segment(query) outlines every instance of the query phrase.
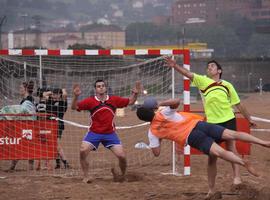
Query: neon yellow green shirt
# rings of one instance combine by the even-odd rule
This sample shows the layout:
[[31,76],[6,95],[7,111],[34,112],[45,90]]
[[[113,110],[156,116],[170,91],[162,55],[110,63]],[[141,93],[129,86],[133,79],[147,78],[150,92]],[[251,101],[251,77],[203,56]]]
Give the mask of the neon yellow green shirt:
[[207,118],[207,122],[215,124],[220,123],[222,123],[234,118],[235,117],[234,112],[232,106],[236,104],[240,103],[240,99],[235,89],[232,84],[224,80],[222,80],[220,85],[216,85],[207,89],[207,87],[211,84],[215,83],[216,82],[212,79],[205,76],[199,75],[194,73],[193,82],[194,85],[200,90],[206,90],[203,92],[201,92],[204,99],[204,106],[205,114]]

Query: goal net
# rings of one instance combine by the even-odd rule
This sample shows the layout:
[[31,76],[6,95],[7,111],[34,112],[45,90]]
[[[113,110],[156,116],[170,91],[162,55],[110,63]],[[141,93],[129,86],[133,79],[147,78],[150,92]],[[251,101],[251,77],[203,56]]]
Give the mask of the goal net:
[[[148,149],[140,149],[133,147],[139,142],[148,143],[147,134],[148,125],[136,126],[144,122],[137,119],[135,109],[141,103],[146,96],[153,96],[159,100],[182,96],[183,88],[183,78],[175,75],[169,67],[165,66],[164,56],[173,56],[182,63],[184,52],[180,50],[152,51],[148,50],[120,51],[82,50],[83,54],[78,51],[67,50],[63,51],[35,50],[36,51],[19,50],[12,52],[1,52],[0,59],[0,93],[1,97],[0,104],[0,156],[1,168],[9,169],[16,159],[16,172],[31,174],[37,175],[46,173],[53,174],[71,173],[76,176],[80,174],[79,150],[82,139],[87,132],[87,127],[89,123],[89,113],[70,110],[73,84],[79,84],[82,90],[81,99],[94,95],[94,82],[100,78],[107,83],[107,94],[128,97],[136,81],[141,81],[143,90],[135,105],[117,111],[116,122],[117,132],[122,142],[128,161],[128,168],[139,168],[153,163],[170,165],[178,160],[171,156],[174,152],[171,142],[163,141],[162,155],[156,159]],[[34,81],[33,96],[35,100],[35,104],[42,107],[38,102],[44,102],[39,93],[61,89],[65,89],[67,93],[67,109],[64,113],[64,128],[61,139],[56,139],[60,122],[52,119],[43,113],[51,114],[47,110],[41,114],[29,113],[20,103],[23,98],[20,88],[23,82]],[[118,166],[118,161],[112,153],[100,145],[98,150],[90,153],[88,158],[90,166],[90,173],[108,173],[108,169]],[[58,152],[57,147],[63,150],[65,160],[68,162],[68,166],[60,161],[60,168],[55,169]],[[31,163],[34,159],[33,172]]]

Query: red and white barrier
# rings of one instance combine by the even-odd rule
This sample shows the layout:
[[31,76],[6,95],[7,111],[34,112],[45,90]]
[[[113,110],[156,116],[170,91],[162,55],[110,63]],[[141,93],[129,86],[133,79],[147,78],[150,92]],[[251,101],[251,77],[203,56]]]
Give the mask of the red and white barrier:
[[[183,79],[184,83],[184,100],[183,104],[184,108],[183,107],[184,112],[190,112],[190,80],[186,77],[184,75]],[[184,175],[189,175],[191,174],[190,157],[190,146],[185,146],[184,151]],[[185,52],[184,55],[184,65],[183,65],[185,69],[190,70],[190,54],[189,52]]]
[[184,55],[184,60],[188,61],[187,56],[189,57],[189,50],[175,49],[132,49],[128,50],[120,49],[112,49],[92,50],[84,49],[80,50],[64,49],[59,49],[55,50],[49,49],[3,49],[1,50],[0,51],[0,55],[15,55],[20,56],[18,55],[25,56],[55,56],[72,55],[76,56],[91,55]]

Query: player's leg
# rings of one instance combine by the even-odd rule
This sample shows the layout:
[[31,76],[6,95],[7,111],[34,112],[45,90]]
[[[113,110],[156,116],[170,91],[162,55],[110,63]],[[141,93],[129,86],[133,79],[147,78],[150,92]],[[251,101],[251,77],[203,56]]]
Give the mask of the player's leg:
[[80,149],[80,162],[83,173],[83,182],[88,183],[92,182],[91,181],[90,179],[89,181],[89,164],[87,160],[87,157],[89,153],[91,150],[91,146],[90,144],[83,141],[81,144]]
[[123,147],[122,145],[115,145],[110,148],[111,150],[118,159],[119,161],[119,165],[122,175],[125,175],[127,166],[127,162],[126,157],[124,152]]
[[270,141],[262,140],[256,137],[249,134],[247,134],[243,132],[237,132],[232,130],[226,129],[225,129],[222,135],[222,139],[227,140],[240,140],[246,142],[252,143],[254,144],[258,144],[262,146],[270,148]]
[[[204,122],[199,122],[191,132],[188,138],[188,144],[193,147],[201,151],[210,156],[208,164],[208,180],[209,190],[207,196],[208,197],[209,197],[215,194],[214,188],[215,184],[216,170],[216,158],[214,157],[220,157],[224,159],[227,158],[226,155],[223,156],[225,150],[218,145],[217,143],[223,142],[222,141],[222,135],[225,129],[226,128],[224,128],[220,126],[211,124]],[[231,159],[231,157],[229,161],[233,161]],[[244,165],[244,162],[240,164]],[[239,160],[236,161],[240,162]]]
[[258,172],[256,172],[256,171],[247,160],[244,160],[239,157],[232,152],[224,149],[214,142],[211,147],[210,150],[209,154],[212,155],[214,155],[223,159],[230,162],[244,166],[249,172],[255,176],[260,176]]
[[127,162],[124,150],[120,140],[115,132],[114,132],[110,134],[107,134],[105,139],[102,143],[105,147],[111,150],[114,155],[118,158],[119,162],[119,167],[121,171],[121,175],[120,176],[118,175],[113,167],[112,172],[115,181],[124,181],[125,179],[126,170],[127,166]]
[[[217,156],[213,154],[210,154],[210,149],[214,141],[214,139],[210,137],[206,134],[207,130],[209,133],[209,126],[211,125],[205,122],[199,122],[191,132],[188,138],[188,144],[192,147],[197,149],[203,152],[208,155],[209,155],[207,168],[208,180],[209,191],[206,197],[208,197],[212,196],[215,192],[215,180],[217,172],[217,165],[216,167],[217,160]],[[224,128],[220,128],[220,134],[216,134],[217,140],[220,140],[222,132],[223,132]]]
[[111,170],[113,177],[114,181],[117,182],[122,182],[126,180],[125,175],[126,173],[127,163],[125,155],[123,148],[121,144],[116,144],[118,145],[113,145],[110,149],[113,153],[118,159],[119,163],[119,167],[121,171],[121,175],[118,174],[113,167]]
[[[240,168],[239,165],[232,163],[233,175],[233,185],[237,186],[238,185],[242,183],[240,172]],[[236,122],[236,118],[234,118],[230,120],[222,123],[217,124],[227,129],[234,130],[236,131],[237,127]],[[234,154],[238,155],[238,153],[236,147],[236,142],[231,140],[226,140],[228,141],[225,141],[227,151],[228,150],[234,152]]]
[[[198,129],[202,131],[208,136],[201,145],[202,145],[202,151],[206,153],[207,154],[216,156],[228,161],[232,163],[238,164],[244,166],[249,172],[255,176],[259,176],[259,175],[250,164],[248,161],[243,160],[232,152],[224,149],[217,144],[218,143],[219,143],[223,140],[234,140],[238,139],[243,141],[250,142],[257,144],[260,144],[264,146],[270,145],[270,141],[266,142],[251,135],[245,133],[237,132],[232,130],[226,129],[220,126],[211,124],[205,123],[202,122]],[[209,150],[209,145],[212,141],[211,147]]]
[[213,155],[209,155],[208,158],[207,172],[208,176],[208,184],[209,188],[208,195],[211,194],[215,193],[214,192],[215,185],[215,181],[217,173],[217,157]]
[[[242,183],[242,181],[240,173],[240,169],[239,165],[238,165],[234,163],[232,163],[233,173],[233,183],[234,185],[238,185]],[[236,146],[235,141],[231,140],[225,142],[227,150],[231,151],[235,154],[238,155],[238,153],[236,149]]]
[[89,164],[87,158],[90,152],[90,151],[95,150],[97,149],[99,144],[100,138],[99,134],[96,134],[92,132],[90,132],[86,134],[81,144],[80,149],[80,162],[83,173],[83,182],[87,183],[91,183],[92,182],[92,178],[89,175]]

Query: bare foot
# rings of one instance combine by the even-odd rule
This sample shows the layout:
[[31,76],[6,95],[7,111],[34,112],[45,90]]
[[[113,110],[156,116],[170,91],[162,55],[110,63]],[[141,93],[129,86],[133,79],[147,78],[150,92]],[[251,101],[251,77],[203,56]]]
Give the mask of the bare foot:
[[125,175],[119,175],[114,168],[111,168],[111,174],[112,172],[114,182],[124,182],[126,179]]
[[92,183],[93,182],[92,178],[86,177],[82,179],[84,180],[81,182],[88,184]]
[[235,177],[233,180],[233,185],[237,187],[237,185],[241,185],[242,183],[242,181],[240,177]]
[[231,189],[232,192],[237,192],[241,190],[246,189],[247,185],[243,183],[239,183],[241,184],[232,184],[230,189]]
[[233,181],[233,185],[237,185],[242,184],[242,181],[240,177],[235,177]]
[[208,191],[208,192],[204,199],[207,200],[209,200],[211,196],[212,196],[214,192],[210,191]]
[[211,200],[222,199],[222,193],[219,191],[215,192],[208,192],[208,193],[204,199],[207,200]]
[[251,164],[248,160],[244,160],[244,164],[245,162],[244,166],[248,171],[248,172],[257,177],[260,177],[260,175]]
[[241,178],[237,177],[238,178],[234,178],[233,183],[231,186],[231,191],[237,191],[241,189],[242,189],[244,184],[242,182]]

